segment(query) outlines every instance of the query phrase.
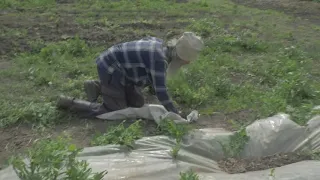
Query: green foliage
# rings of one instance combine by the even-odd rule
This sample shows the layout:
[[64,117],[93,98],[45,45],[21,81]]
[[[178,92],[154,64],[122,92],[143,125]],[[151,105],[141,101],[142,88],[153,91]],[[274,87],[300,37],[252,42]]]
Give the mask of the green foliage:
[[180,142],[176,142],[178,143],[174,146],[172,148],[170,152],[170,154],[175,160],[178,156],[178,154],[181,148],[181,146]]
[[[261,118],[273,115],[279,112],[286,112],[287,107],[293,106],[298,113],[292,114],[296,122],[303,125],[307,119],[302,103],[309,106],[317,104],[320,95],[317,89],[320,83],[310,77],[313,76],[308,72],[312,61],[305,52],[298,47],[292,46],[275,49],[280,46],[259,39],[255,30],[242,30],[239,32],[233,32],[231,26],[229,32],[221,31],[221,29],[206,21],[193,22],[191,28],[200,33],[207,32],[206,46],[198,60],[179,72],[177,76],[169,80],[168,84],[170,92],[178,104],[198,109],[211,107],[211,109],[228,113],[243,110],[253,109],[256,113],[255,118]],[[235,26],[236,31],[238,26]]]
[[55,105],[49,102],[47,103],[38,103],[32,102],[28,104],[26,103],[20,105],[14,104],[2,104],[3,108],[2,110],[3,114],[0,117],[1,118],[0,123],[0,127],[4,127],[8,125],[13,124],[19,121],[34,123],[39,124],[37,125],[49,126],[59,122],[62,119],[67,117],[64,114],[57,111]]
[[190,125],[186,124],[178,124],[171,120],[167,119],[163,119],[160,123],[158,128],[162,134],[166,135],[175,139],[177,143],[180,143],[184,135],[188,134],[189,132],[192,128]]
[[194,172],[193,171],[192,169],[187,170],[189,171],[184,172],[180,172],[180,180],[200,180],[199,176]]
[[212,21],[207,19],[208,18],[204,18],[204,19],[197,20],[193,19],[193,23],[189,25],[189,27],[188,28],[193,31],[200,35],[201,37],[206,38],[210,36],[214,31],[215,27],[217,30],[219,27],[218,25],[217,27],[216,21]]
[[258,39],[254,37],[247,37],[243,35],[239,36],[235,36],[230,34],[226,34],[226,35],[217,38],[212,45],[215,46],[217,51],[226,52],[253,52],[255,53],[260,52],[264,52],[267,50],[268,46],[267,44]]
[[26,156],[16,156],[12,157],[10,161],[15,171],[21,179],[26,180],[56,180],[61,179],[68,180],[72,179],[83,180],[102,180],[107,171],[105,171],[98,173],[93,173],[91,168],[89,168],[87,161],[80,161],[76,159],[77,155],[83,150],[79,148],[77,148],[74,144],[70,144],[68,139],[64,137],[59,137],[56,139],[47,139],[41,140],[35,143],[32,148],[28,150]]
[[246,144],[249,140],[249,136],[247,136],[245,128],[242,128],[229,137],[229,139],[228,143],[224,143],[220,142],[226,157],[239,157],[244,148]]
[[313,160],[317,160],[320,161],[320,151],[315,151],[311,153],[311,157]]
[[52,58],[63,55],[68,54],[74,57],[83,57],[87,55],[88,51],[88,47],[85,42],[86,41],[81,40],[79,36],[77,36],[73,39],[69,39],[65,41],[61,41],[60,43],[53,43],[41,49],[40,56],[42,58],[45,60],[49,61],[53,59]]
[[176,141],[176,142],[175,146],[173,146],[171,151],[170,152],[171,156],[175,159],[177,158],[178,154],[179,151],[181,147],[181,143],[183,136],[184,136],[189,133],[189,131],[193,128],[188,124],[178,124],[176,123],[172,120],[167,119],[163,119],[160,123],[158,127],[158,129],[160,133],[168,136],[175,139]]
[[125,128],[124,124],[125,120],[117,126],[108,128],[107,132],[101,135],[97,135],[92,141],[91,144],[95,146],[99,146],[103,145],[114,144],[124,145],[131,149],[133,148],[134,141],[141,138],[143,135],[142,128],[140,124],[142,120],[139,120],[132,124],[127,128]]

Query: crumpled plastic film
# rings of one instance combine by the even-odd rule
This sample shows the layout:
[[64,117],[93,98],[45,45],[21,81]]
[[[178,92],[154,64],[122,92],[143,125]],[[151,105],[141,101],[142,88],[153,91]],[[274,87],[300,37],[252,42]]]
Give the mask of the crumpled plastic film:
[[100,119],[113,120],[136,119],[147,119],[154,120],[159,125],[160,121],[167,118],[175,121],[175,123],[188,123],[196,121],[199,117],[199,113],[195,110],[190,113],[187,117],[187,119],[182,118],[181,116],[177,114],[172,112],[168,112],[164,107],[165,106],[154,104],[147,104],[140,108],[128,108],[108,113],[106,113],[98,116],[96,117]]
[[[272,179],[277,180],[320,180],[320,161],[304,161],[275,168],[275,178],[269,177],[270,169],[259,171],[248,172],[239,174],[229,174],[221,170],[217,165],[217,161],[223,158],[224,154],[221,146],[219,142],[226,142],[233,133],[219,128],[209,128],[205,129],[194,130],[189,134],[183,137],[177,159],[173,159],[170,154],[170,151],[175,144],[175,140],[165,136],[161,136],[145,137],[136,141],[133,150],[129,153],[121,145],[114,145],[91,147],[85,148],[78,158],[87,161],[96,173],[107,169],[108,173],[104,178],[106,180],[117,180],[121,179],[136,180],[179,180],[179,173],[192,168],[194,172],[198,174],[201,180],[268,180]],[[285,114],[279,114],[272,117],[258,120],[246,127],[247,134],[251,137],[246,145],[242,154],[243,157],[254,156],[264,156],[276,153],[295,151],[303,149],[313,151],[320,150],[320,135],[319,116],[312,118],[307,124],[307,126],[300,126],[289,119],[289,116]],[[107,117],[113,119],[122,118],[129,115],[138,117],[142,116],[147,117],[156,117],[159,122],[161,116],[169,116],[165,110],[160,112],[161,108],[154,106],[145,109],[146,115],[140,114],[135,114],[136,111],[131,109],[127,114],[123,115],[118,113],[106,114],[101,118]],[[0,172],[0,180],[19,180],[11,166]]]

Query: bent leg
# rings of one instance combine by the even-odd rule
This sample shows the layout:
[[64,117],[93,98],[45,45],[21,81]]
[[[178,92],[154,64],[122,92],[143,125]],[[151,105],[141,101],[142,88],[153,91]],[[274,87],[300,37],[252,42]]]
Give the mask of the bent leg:
[[124,109],[128,107],[127,104],[125,90],[124,86],[120,83],[117,77],[121,76],[116,71],[112,74],[108,74],[103,68],[98,67],[98,72],[100,80],[101,89],[101,93],[103,100],[103,104],[106,110],[110,112],[113,111]]
[[144,97],[142,91],[143,90],[138,87],[133,85],[127,85],[125,89],[126,93],[126,97],[127,103],[129,107],[139,108],[143,106],[145,103]]
[[88,101],[91,102],[97,102],[97,100],[101,93],[101,86],[100,81],[96,80],[86,80],[84,83],[84,90],[86,94],[87,98]]

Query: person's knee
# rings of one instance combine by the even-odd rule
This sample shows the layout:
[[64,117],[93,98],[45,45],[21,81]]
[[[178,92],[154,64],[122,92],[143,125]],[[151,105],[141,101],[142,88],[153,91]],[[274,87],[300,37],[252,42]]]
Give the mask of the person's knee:
[[135,108],[139,108],[143,107],[145,103],[144,100],[138,99],[134,99],[136,100],[131,100],[130,105],[129,103],[130,106]]
[[140,108],[140,107],[144,106],[145,103],[143,93],[140,91],[141,90],[135,87],[127,87],[126,89],[126,93],[128,105],[130,107]]

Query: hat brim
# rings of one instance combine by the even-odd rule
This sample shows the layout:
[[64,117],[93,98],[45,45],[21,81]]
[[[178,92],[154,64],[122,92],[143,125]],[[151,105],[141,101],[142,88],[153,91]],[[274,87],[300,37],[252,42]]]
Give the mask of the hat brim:
[[177,73],[180,69],[185,63],[183,60],[176,58],[178,59],[176,59],[169,63],[167,70],[167,77],[171,77],[177,74]]

